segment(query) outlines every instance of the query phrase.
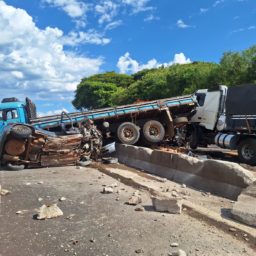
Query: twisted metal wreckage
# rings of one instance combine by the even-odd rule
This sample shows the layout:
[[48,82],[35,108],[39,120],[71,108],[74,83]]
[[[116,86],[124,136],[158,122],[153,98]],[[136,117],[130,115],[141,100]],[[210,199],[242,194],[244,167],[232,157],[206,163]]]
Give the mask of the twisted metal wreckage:
[[33,168],[44,167],[79,164],[80,165],[86,165],[89,159],[93,159],[95,160],[99,158],[101,154],[102,144],[102,134],[96,127],[91,120],[88,119],[72,129],[67,133],[60,133],[45,131],[47,130],[37,129],[30,125],[18,124],[9,125],[5,130],[0,142],[0,147],[1,165],[9,169],[14,169]]

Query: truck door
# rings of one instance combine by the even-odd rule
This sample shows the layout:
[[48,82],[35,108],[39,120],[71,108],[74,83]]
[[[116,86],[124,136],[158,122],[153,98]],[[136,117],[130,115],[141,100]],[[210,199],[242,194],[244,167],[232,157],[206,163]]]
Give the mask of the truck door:
[[19,123],[20,121],[19,117],[18,110],[14,108],[12,108],[8,109],[2,110],[2,126],[5,126],[12,123]]
[[198,105],[196,114],[192,117],[191,121],[194,122],[199,123],[199,125],[205,127],[205,128],[210,130],[214,130],[217,121],[219,109],[221,94],[220,90],[216,91],[200,90],[195,93],[197,99]]

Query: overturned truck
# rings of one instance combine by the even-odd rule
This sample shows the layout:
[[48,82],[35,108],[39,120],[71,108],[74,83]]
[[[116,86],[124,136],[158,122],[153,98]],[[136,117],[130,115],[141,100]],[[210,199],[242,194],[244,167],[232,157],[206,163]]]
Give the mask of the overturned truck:
[[37,129],[31,125],[21,124],[14,124],[6,126],[1,136],[0,145],[0,160],[1,164],[5,169],[16,170],[27,168],[47,167],[51,166],[72,165],[77,164],[85,166],[89,159],[96,159],[101,155],[102,140],[102,136],[101,134],[90,120],[87,120],[87,122],[81,123],[78,128],[74,129],[71,134],[67,134],[45,131],[47,130]]

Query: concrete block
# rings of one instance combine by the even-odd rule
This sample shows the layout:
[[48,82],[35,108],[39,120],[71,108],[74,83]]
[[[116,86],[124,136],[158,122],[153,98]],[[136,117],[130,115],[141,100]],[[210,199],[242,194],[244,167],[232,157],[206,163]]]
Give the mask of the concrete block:
[[231,212],[233,216],[233,218],[239,221],[248,225],[256,227],[256,182],[254,182],[254,183],[244,190],[238,198],[238,201],[235,203]]
[[119,162],[135,168],[141,169],[164,178],[188,185],[197,189],[202,189],[217,195],[229,198],[229,199],[236,200],[239,194],[256,179],[256,177],[249,171],[237,164],[218,160],[202,160],[179,153],[173,153],[150,149],[142,147],[121,144],[117,144],[117,154]]
[[180,214],[182,209],[182,201],[181,199],[166,197],[160,196],[156,196],[158,197],[151,197],[153,206],[156,211],[163,212],[168,212],[174,214]]

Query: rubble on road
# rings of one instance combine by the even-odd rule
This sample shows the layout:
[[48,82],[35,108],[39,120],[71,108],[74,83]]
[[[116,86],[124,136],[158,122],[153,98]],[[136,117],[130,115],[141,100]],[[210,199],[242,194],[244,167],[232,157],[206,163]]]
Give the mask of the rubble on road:
[[132,196],[130,197],[129,198],[127,202],[126,203],[126,204],[131,205],[137,205],[141,203],[142,203],[142,199],[139,194],[140,193],[135,193],[138,191],[134,192]]
[[114,192],[113,188],[110,186],[105,186],[107,187],[103,187],[102,193],[105,194],[109,194]]
[[144,210],[146,209],[142,206],[139,206],[137,207],[133,210],[140,212],[146,211]]
[[178,251],[167,254],[170,256],[187,256],[186,252],[180,249]]
[[10,192],[10,191],[6,189],[3,189],[0,184],[0,196],[4,196],[11,193]]
[[153,206],[154,207],[156,211],[163,212],[167,212],[175,214],[181,214],[182,206],[182,199],[168,197],[166,196],[153,196],[151,197]]
[[17,215],[21,215],[28,211],[29,210],[20,210],[16,212]]
[[37,214],[36,219],[40,220],[45,219],[49,219],[58,217],[63,215],[63,213],[59,207],[58,208],[57,204],[53,204],[51,205],[43,205],[40,207],[38,215]]
[[59,201],[65,201],[67,199],[65,197],[61,197],[60,199],[59,197]]

